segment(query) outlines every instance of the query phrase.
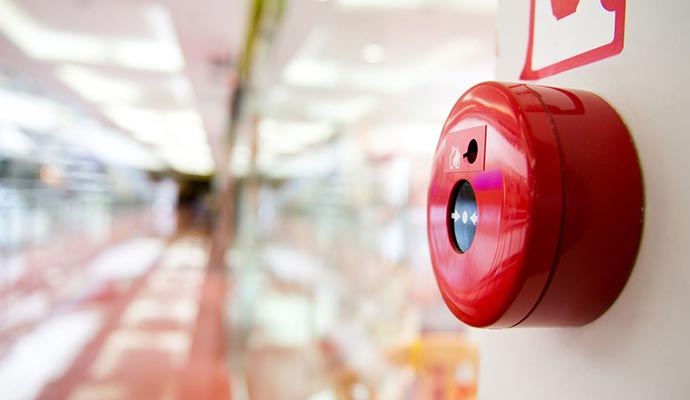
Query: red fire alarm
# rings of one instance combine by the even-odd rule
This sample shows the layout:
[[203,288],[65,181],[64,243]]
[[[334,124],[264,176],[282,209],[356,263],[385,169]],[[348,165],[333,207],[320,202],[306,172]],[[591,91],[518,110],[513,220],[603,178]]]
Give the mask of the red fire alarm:
[[428,197],[428,235],[434,271],[444,300],[456,317],[471,326],[499,328],[519,326],[581,326],[596,319],[613,303],[625,285],[635,260],[641,236],[643,213],[643,192],[641,172],[633,142],[622,120],[611,106],[591,92],[533,85],[486,82],[475,86],[465,93],[454,106],[443,128],[436,151]]

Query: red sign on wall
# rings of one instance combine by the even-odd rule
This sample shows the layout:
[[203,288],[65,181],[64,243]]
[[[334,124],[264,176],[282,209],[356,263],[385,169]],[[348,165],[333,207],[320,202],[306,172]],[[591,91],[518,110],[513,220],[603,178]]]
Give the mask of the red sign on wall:
[[531,0],[529,35],[526,59],[520,79],[527,80],[534,80],[553,75],[619,54],[623,50],[624,44],[626,0]]

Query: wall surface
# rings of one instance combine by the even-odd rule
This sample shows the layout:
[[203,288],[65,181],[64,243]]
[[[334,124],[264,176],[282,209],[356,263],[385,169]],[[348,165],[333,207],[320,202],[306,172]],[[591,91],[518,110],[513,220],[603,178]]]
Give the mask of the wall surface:
[[[690,22],[690,2],[679,0],[659,2],[632,0],[627,3],[624,47],[621,54],[532,82],[560,87],[586,89],[598,93],[617,108],[631,131],[640,155],[645,182],[646,204],[643,241],[633,273],[619,299],[601,318],[582,328],[560,329],[515,329],[499,331],[479,330],[482,355],[480,377],[480,399],[690,399]],[[576,13],[557,21],[564,24],[561,33],[557,29],[548,34],[535,29],[535,61],[544,65],[557,58],[574,54],[602,38],[610,40],[612,35],[611,18],[605,14],[575,23]],[[499,9],[498,80],[518,82],[524,64],[528,41],[530,1],[503,0]],[[586,18],[584,6],[596,11],[599,0],[580,0]]]

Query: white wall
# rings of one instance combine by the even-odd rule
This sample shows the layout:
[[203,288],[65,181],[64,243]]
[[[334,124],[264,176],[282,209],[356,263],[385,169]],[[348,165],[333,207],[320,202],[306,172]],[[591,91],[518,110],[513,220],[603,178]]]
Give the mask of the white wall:
[[[517,329],[479,332],[482,353],[480,377],[480,399],[690,399],[690,20],[690,2],[683,0],[654,1],[630,0],[627,5],[625,48],[620,55],[537,81],[542,84],[591,90],[605,98],[618,109],[634,137],[641,160],[646,190],[646,214],[642,246],[632,275],[622,294],[609,311],[596,321],[582,328],[558,329]],[[525,57],[529,17],[529,1],[503,0],[499,9],[499,41],[498,80],[518,81]],[[565,40],[554,45],[569,45]]]

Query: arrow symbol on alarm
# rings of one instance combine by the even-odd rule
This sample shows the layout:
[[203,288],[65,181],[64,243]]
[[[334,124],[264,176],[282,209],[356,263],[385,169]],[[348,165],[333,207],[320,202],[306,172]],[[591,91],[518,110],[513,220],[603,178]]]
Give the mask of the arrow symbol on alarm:
[[477,212],[473,213],[471,217],[470,218],[471,222],[472,220],[473,225],[476,225],[478,218],[477,214],[475,213]]
[[453,210],[455,211],[451,214],[451,218],[456,222],[460,217],[460,214],[456,211],[458,210]]

